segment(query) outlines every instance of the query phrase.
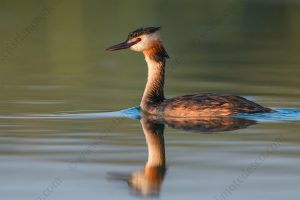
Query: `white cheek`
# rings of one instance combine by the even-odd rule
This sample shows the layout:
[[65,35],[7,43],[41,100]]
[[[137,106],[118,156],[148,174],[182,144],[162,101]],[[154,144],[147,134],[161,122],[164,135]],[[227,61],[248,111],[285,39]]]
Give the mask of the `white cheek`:
[[[130,47],[131,50],[138,51],[143,51],[151,47],[151,45],[155,40],[159,40],[159,34],[157,33],[152,33],[154,34],[145,35],[141,36],[141,41],[134,45]],[[130,40],[129,42],[131,42]]]
[[138,43],[130,47],[131,50],[138,51],[142,51],[146,49],[143,43],[141,42]]
[[140,39],[143,39],[138,43],[134,45],[129,49],[131,49],[135,51],[143,51],[149,48],[151,43],[152,42],[148,39],[150,38],[144,37]]

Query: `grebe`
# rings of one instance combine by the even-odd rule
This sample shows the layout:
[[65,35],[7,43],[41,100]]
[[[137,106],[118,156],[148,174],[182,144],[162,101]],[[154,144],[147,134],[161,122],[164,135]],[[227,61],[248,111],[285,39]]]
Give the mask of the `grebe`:
[[257,104],[239,96],[228,95],[224,94],[204,93],[181,96],[169,99],[165,99],[164,94],[165,65],[166,61],[169,57],[162,43],[159,32],[160,27],[148,27],[146,28],[141,28],[130,32],[125,42],[107,48],[107,50],[114,51],[128,48],[134,51],[143,52],[148,66],[148,77],[146,85],[140,105],[141,111],[151,114],[172,117],[190,117],[213,116],[223,116],[240,113],[261,113],[272,112],[272,110]]

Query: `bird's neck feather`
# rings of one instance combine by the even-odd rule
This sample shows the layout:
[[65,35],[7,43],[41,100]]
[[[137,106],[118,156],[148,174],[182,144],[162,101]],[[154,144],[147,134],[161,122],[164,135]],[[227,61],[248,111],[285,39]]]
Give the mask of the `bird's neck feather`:
[[147,50],[143,51],[148,67],[148,74],[147,83],[144,92],[141,104],[142,109],[147,111],[151,106],[161,102],[165,99],[164,96],[164,89],[165,67],[165,57],[164,52],[166,53],[164,49],[160,43],[157,43],[151,48]]

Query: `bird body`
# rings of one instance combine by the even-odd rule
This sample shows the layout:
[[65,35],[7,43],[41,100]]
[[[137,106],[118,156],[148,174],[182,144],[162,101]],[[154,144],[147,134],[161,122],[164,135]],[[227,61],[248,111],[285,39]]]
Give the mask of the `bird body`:
[[169,57],[163,45],[158,31],[161,27],[150,27],[138,29],[130,33],[126,41],[117,45],[115,45],[107,49],[112,51],[129,48],[134,51],[143,52],[148,68],[148,76],[146,85],[140,105],[142,111],[149,114],[171,117],[192,117],[223,116],[240,113],[259,113],[272,112],[272,109],[264,107],[242,97],[231,95],[222,94],[204,93],[180,96],[168,99],[165,99],[164,94],[165,67],[166,59]]
[[219,116],[223,116],[240,113],[252,113],[271,112],[271,109],[261,106],[242,97],[231,95],[224,94],[204,93],[199,93],[201,94],[186,95],[164,100],[159,106],[159,112],[164,114],[166,116],[188,117],[192,117]]

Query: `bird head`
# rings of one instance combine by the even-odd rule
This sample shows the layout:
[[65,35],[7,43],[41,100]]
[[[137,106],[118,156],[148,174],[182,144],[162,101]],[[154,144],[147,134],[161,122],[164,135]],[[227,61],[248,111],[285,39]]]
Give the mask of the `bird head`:
[[134,51],[142,52],[147,50],[151,48],[156,44],[161,42],[159,33],[160,27],[148,27],[146,28],[140,28],[130,32],[127,38],[124,42],[112,46],[106,49],[106,50],[113,51],[124,49],[130,49]]

